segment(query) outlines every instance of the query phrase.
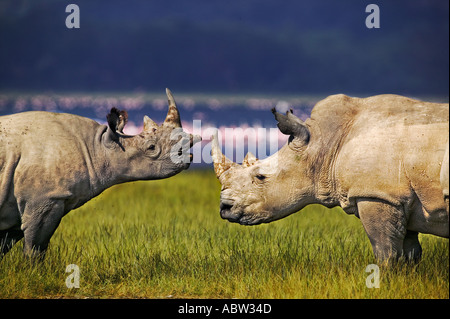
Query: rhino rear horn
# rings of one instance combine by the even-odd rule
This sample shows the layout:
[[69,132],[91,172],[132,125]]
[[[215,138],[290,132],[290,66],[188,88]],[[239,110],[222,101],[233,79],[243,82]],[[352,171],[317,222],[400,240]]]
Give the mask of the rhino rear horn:
[[143,126],[143,130],[146,131],[150,131],[154,130],[158,128],[158,125],[151,119],[146,115],[145,114],[143,121],[144,122]]
[[171,92],[168,88],[166,88],[166,92],[168,99],[169,107],[167,115],[163,125],[166,126],[171,126],[175,128],[181,128],[181,122],[179,112],[176,106],[176,105],[175,101]]
[[292,136],[295,138],[297,138],[305,143],[309,143],[310,134],[309,130],[305,123],[293,114],[292,109],[286,112],[286,115],[277,112],[275,108],[273,108],[272,111],[278,123],[277,125],[280,130],[283,134]]
[[248,152],[243,161],[243,166],[247,166],[246,167],[253,165],[258,160],[255,155],[252,154],[254,153]]

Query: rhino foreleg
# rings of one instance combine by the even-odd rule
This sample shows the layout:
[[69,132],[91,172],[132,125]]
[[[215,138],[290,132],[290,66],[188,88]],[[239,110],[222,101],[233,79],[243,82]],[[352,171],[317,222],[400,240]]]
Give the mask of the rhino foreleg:
[[358,212],[362,223],[371,243],[375,257],[380,261],[394,261],[403,256],[411,260],[416,260],[420,259],[421,251],[420,245],[417,238],[417,233],[408,232],[406,228],[406,219],[403,208],[395,206],[384,201],[375,199],[362,199],[357,201]]
[[22,225],[22,229],[24,234],[24,254],[29,257],[33,258],[37,257],[43,259],[51,237],[55,231],[64,215],[64,206],[63,201],[56,201],[42,205],[28,205],[24,214],[24,220]]
[[406,258],[411,261],[416,262],[420,261],[422,254],[422,249],[418,239],[418,232],[410,231],[408,230],[405,237],[403,244],[403,253]]

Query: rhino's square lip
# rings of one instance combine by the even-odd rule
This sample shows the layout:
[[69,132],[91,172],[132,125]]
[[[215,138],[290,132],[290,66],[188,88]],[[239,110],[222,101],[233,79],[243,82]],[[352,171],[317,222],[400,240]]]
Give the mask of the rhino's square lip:
[[225,219],[229,222],[233,223],[237,223],[241,224],[240,219],[241,218],[237,218],[227,217],[229,218],[225,217],[223,217],[221,218]]
[[259,218],[245,218],[245,216],[241,216],[238,222],[240,225],[249,226],[253,226],[258,225],[264,222],[263,221],[263,220]]
[[236,214],[231,211],[233,206],[226,203],[221,202],[220,205],[220,215],[222,219],[225,219],[229,221],[230,222],[236,223],[240,223],[240,219],[241,219],[243,213],[241,212],[238,214]]
[[[229,210],[220,209],[220,214],[221,218],[226,220],[229,222],[233,223],[237,223],[241,225],[248,226],[258,225],[264,222],[261,218],[254,218],[248,215],[245,215],[242,211],[237,214],[233,213]],[[224,213],[222,212],[228,212],[228,214]]]

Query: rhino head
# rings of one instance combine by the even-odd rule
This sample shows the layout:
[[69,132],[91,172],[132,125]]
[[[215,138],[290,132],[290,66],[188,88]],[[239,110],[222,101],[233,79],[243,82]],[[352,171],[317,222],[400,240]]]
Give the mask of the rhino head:
[[143,130],[140,134],[132,136],[123,133],[123,129],[127,122],[127,112],[113,108],[107,116],[108,127],[106,132],[102,135],[102,141],[107,150],[108,165],[114,170],[116,167],[116,171],[112,173],[118,178],[114,183],[135,180],[149,180],[166,178],[174,175],[188,168],[192,160],[192,154],[188,151],[193,145],[201,140],[201,136],[194,136],[183,131],[181,124],[180,116],[174,99],[169,89],[166,89],[169,106],[167,115],[163,124],[159,125],[152,120],[148,116],[144,116]]
[[223,219],[245,225],[253,225],[270,222],[284,217],[297,211],[314,201],[314,185],[310,167],[308,163],[308,148],[310,144],[310,131],[307,125],[293,114],[290,110],[285,115],[278,113],[273,109],[273,113],[278,122],[278,127],[283,134],[289,135],[289,142],[273,155],[263,160],[258,160],[252,153],[247,153],[242,165],[233,162],[222,154],[218,141],[217,132],[212,138],[211,154],[214,164],[215,173],[221,184],[220,207],[220,214]]

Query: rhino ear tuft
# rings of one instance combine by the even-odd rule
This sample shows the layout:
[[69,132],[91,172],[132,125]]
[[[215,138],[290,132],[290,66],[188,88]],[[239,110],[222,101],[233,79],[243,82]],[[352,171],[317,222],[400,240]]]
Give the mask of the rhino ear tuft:
[[118,132],[123,133],[123,129],[126,124],[128,120],[128,116],[127,111],[123,110],[118,110],[117,108],[113,107],[110,112],[107,116],[107,120],[109,128],[114,132]]
[[273,108],[272,111],[278,123],[277,125],[281,132],[286,135],[289,135],[301,141],[306,144],[309,142],[310,134],[309,130],[305,123],[293,114],[293,110],[287,111],[285,115],[277,112],[275,108]]

